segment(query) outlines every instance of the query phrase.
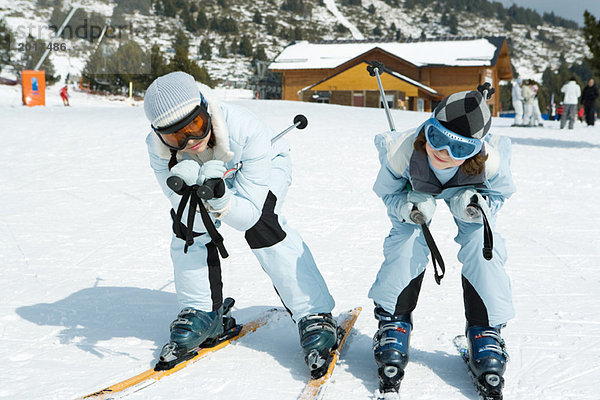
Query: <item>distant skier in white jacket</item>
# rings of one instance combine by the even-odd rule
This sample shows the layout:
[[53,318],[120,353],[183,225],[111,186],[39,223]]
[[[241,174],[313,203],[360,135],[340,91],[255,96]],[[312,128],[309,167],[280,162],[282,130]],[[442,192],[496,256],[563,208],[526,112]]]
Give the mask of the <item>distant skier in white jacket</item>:
[[515,111],[515,118],[513,126],[519,126],[523,124],[523,98],[521,89],[522,83],[522,78],[517,78],[512,87],[512,101],[513,107]]
[[564,128],[568,119],[569,121],[569,129],[573,129],[576,118],[577,112],[578,99],[581,94],[581,90],[579,86],[576,82],[576,77],[571,77],[569,82],[564,85],[561,89],[561,92],[564,93],[564,110],[560,122],[560,129]]

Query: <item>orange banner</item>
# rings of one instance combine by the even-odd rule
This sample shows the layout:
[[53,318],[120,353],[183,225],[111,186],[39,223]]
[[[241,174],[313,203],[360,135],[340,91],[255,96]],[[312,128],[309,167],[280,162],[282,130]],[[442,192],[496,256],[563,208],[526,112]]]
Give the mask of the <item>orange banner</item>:
[[45,105],[45,71],[24,70],[21,71],[22,83],[22,97],[23,105],[32,106]]

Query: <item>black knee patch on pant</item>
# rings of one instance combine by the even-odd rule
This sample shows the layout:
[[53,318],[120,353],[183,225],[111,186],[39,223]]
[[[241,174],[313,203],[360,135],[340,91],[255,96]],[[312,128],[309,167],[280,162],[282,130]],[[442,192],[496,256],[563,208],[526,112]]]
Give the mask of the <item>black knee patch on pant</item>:
[[463,275],[462,278],[463,294],[466,319],[469,325],[485,326],[489,326],[489,322],[487,310],[483,301],[475,289]]
[[278,218],[274,211],[277,199],[275,195],[270,190],[263,206],[262,213],[258,222],[253,227],[246,231],[245,238],[251,249],[258,249],[272,246],[282,241],[286,237],[286,233],[283,230],[278,221]]
[[206,244],[207,252],[207,260],[209,280],[213,306],[212,310],[215,311],[221,307],[223,303],[223,296],[222,291],[223,285],[222,280],[220,260],[216,245],[212,241]]
[[425,272],[424,272],[412,280],[409,284],[401,293],[398,297],[394,313],[396,315],[409,314],[415,309],[422,284],[423,279]]

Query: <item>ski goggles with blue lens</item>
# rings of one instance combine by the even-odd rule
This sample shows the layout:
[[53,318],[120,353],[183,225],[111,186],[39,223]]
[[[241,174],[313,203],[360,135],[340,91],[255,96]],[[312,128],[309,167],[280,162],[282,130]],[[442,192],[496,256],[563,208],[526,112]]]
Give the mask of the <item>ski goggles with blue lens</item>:
[[430,146],[435,150],[447,150],[452,158],[456,160],[465,160],[479,153],[482,147],[482,141],[475,138],[468,138],[457,134],[447,129],[436,119],[432,117],[424,123],[425,138]]

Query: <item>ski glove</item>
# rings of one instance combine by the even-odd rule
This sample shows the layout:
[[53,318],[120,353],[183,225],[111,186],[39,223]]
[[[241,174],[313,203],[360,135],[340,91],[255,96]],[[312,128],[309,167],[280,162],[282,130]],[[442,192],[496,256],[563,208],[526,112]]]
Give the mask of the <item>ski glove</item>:
[[200,165],[196,161],[190,160],[183,160],[171,168],[170,173],[171,176],[177,176],[184,180],[185,183],[189,186],[196,185],[198,180],[200,169]]
[[407,196],[406,202],[400,202],[398,209],[398,216],[401,221],[418,225],[419,223],[411,219],[411,213],[415,205],[425,218],[425,223],[428,223],[431,219],[435,211],[436,206],[436,202],[432,195],[414,191],[410,191]]
[[[200,173],[199,183],[200,182],[204,183],[205,180],[216,178],[223,179],[227,169],[223,161],[219,160],[210,160],[203,164]],[[210,211],[212,211],[224,215],[231,201],[231,191],[225,184],[225,191],[222,197],[218,198],[214,198],[206,201],[210,207]]]
[[483,223],[481,212],[477,209],[473,207],[468,207],[472,200],[473,196],[476,196],[477,203],[483,210],[486,214],[486,216],[489,216],[489,207],[487,201],[478,193],[473,189],[463,189],[449,199],[449,207],[452,214],[459,220],[469,223]]

